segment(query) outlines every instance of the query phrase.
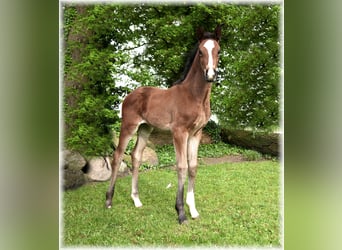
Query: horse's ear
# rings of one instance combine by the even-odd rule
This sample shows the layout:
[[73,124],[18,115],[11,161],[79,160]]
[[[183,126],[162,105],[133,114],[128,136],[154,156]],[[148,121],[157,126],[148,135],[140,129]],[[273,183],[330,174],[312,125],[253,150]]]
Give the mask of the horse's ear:
[[214,32],[216,40],[219,41],[220,41],[221,37],[221,25],[218,25],[215,30]]
[[203,27],[199,27],[196,32],[196,34],[198,41],[201,41],[204,35],[204,28]]

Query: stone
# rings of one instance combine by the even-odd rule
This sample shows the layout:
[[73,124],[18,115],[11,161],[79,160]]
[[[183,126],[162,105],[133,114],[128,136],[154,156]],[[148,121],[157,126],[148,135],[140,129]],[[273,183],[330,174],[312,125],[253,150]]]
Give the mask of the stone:
[[[110,179],[112,170],[111,169],[111,165],[112,159],[109,157],[94,157],[89,160],[85,169],[83,170],[90,181],[106,181]],[[123,162],[122,161],[118,171],[120,173],[126,173],[128,172],[128,168],[126,163]]]
[[[146,164],[150,166],[157,166],[159,163],[158,157],[156,151],[149,147],[146,147],[143,152],[142,160],[141,164]],[[128,166],[132,167],[132,164],[131,155],[124,154],[123,159],[123,160]]]
[[157,154],[152,148],[148,147],[146,147],[143,152],[142,160],[142,164],[148,164],[150,166],[157,166],[159,163]]
[[112,138],[112,141],[114,145],[114,146],[116,149],[119,143],[119,135],[118,137],[114,131]]
[[83,156],[79,153],[74,151],[66,150],[64,150],[63,153],[63,165],[64,169],[81,170],[86,164],[87,163]]
[[119,168],[119,173],[127,173],[128,171],[128,167],[126,163],[122,161]]
[[86,183],[86,179],[82,171],[81,170],[69,169],[64,169],[63,172],[63,181],[62,186],[64,190],[70,189],[74,189],[79,187]]
[[124,154],[123,156],[123,160],[128,166],[132,167],[132,164],[131,155]]
[[96,181],[104,181],[109,180],[109,179],[111,175],[111,167],[109,157],[103,158],[105,157],[94,157],[90,159],[89,158],[87,165],[83,170],[88,178],[89,180]]

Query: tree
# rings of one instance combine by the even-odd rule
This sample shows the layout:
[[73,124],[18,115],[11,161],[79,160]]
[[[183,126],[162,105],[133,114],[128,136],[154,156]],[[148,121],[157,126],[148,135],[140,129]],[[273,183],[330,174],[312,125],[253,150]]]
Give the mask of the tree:
[[268,130],[278,126],[279,122],[279,102],[280,92],[279,88],[280,72],[280,66],[279,17],[280,9],[278,5],[272,6],[259,5],[255,6],[241,6],[234,8],[231,12],[231,21],[227,24],[229,28],[229,39],[223,56],[221,56],[222,78],[219,85],[214,90],[215,101],[213,107],[213,112],[217,114],[221,123],[225,126],[237,128],[243,128],[264,129]]
[[87,155],[106,155],[112,152],[113,148],[111,143],[112,139],[111,133],[113,126],[119,122],[118,114],[112,110],[118,107],[121,97],[127,93],[128,89],[125,87],[116,87],[114,74],[118,74],[117,70],[122,61],[125,61],[125,55],[116,49],[116,43],[122,43],[121,36],[115,34],[111,22],[106,23],[108,16],[113,16],[110,10],[101,6],[95,6],[77,5],[75,6],[64,6],[64,37],[65,41],[64,52],[64,98],[65,142],[67,147],[81,152]]
[[[203,26],[207,30],[211,30],[218,24],[223,25],[223,35],[221,43],[220,72],[220,78],[218,84],[214,85],[212,99],[212,110],[218,117],[220,122],[223,126],[269,130],[279,125],[279,108],[280,48],[279,35],[280,5],[229,5],[225,4],[213,5],[197,4],[199,5],[167,6],[169,5],[147,6],[143,5],[132,12],[142,20],[137,22],[139,38],[135,39],[147,41],[144,53],[135,57],[134,63],[135,67],[141,67],[139,73],[130,76],[143,85],[170,86],[179,78],[185,63],[187,53],[194,45],[196,28]],[[140,78],[141,74],[146,76],[153,71],[154,75],[150,77]]]
[[220,125],[239,128],[270,129],[279,124],[279,81],[280,73],[279,50],[279,5],[240,5],[222,4],[170,5],[166,4],[102,5],[64,5],[64,47],[65,137],[67,146],[89,154],[108,154],[113,149],[110,143],[112,130],[119,121],[117,107],[123,97],[134,86],[129,84],[170,87],[181,76],[188,54],[197,42],[195,32],[199,26],[211,32],[219,23],[224,27],[221,43],[220,69],[218,82],[213,84],[212,111],[218,116]]

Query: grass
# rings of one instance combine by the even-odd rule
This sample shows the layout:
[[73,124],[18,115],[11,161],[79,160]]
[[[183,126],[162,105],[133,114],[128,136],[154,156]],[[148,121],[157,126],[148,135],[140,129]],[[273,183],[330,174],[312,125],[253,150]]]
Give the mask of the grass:
[[[248,162],[230,163],[199,167],[196,183],[196,204],[201,218],[197,220],[191,220],[185,225],[178,225],[176,212],[174,208],[177,183],[176,171],[169,169],[141,172],[139,179],[140,197],[144,205],[140,208],[135,208],[130,198],[131,176],[118,179],[112,209],[105,209],[104,202],[108,183],[92,183],[72,191],[63,192],[63,210],[61,216],[63,217],[62,242],[64,246],[214,246],[280,246],[279,179],[280,165],[275,161],[260,161],[258,162]],[[186,206],[187,217],[191,217]],[[170,183],[172,184],[171,188],[165,188]]]
[[[268,159],[269,160],[275,160],[275,158],[271,156],[267,155],[263,155],[257,151],[251,150],[228,144],[227,144],[220,141],[215,143],[209,144],[199,144],[198,156],[199,158],[210,157],[220,157],[228,155],[241,155],[245,161],[255,161]],[[154,170],[163,168],[175,165],[175,154],[174,147],[171,143],[171,145],[156,145],[153,147],[157,153],[159,162],[158,166],[151,166],[147,164],[142,164],[140,167],[141,170],[153,169]],[[131,141],[130,141],[126,150],[126,154],[130,154],[134,147],[136,140],[135,136]]]
[[[198,152],[198,158],[211,157],[221,157],[227,155],[242,155],[244,159],[248,161],[252,161],[261,160],[265,158],[270,159],[272,158],[268,156],[264,156],[256,151],[245,149],[220,142],[213,144],[200,144]],[[173,165],[175,165],[175,154],[173,145],[164,145],[162,146],[156,146],[156,151],[158,156],[159,162],[158,168],[161,168]],[[150,166],[142,166],[142,169],[146,169]]]

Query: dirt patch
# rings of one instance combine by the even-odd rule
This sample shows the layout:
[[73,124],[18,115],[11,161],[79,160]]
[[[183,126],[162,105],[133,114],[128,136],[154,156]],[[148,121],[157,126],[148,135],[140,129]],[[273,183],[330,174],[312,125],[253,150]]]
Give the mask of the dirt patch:
[[244,160],[243,156],[239,155],[227,155],[227,156],[212,158],[207,157],[205,158],[200,158],[199,161],[202,164],[207,165],[211,165],[224,163],[239,162],[244,161]]

